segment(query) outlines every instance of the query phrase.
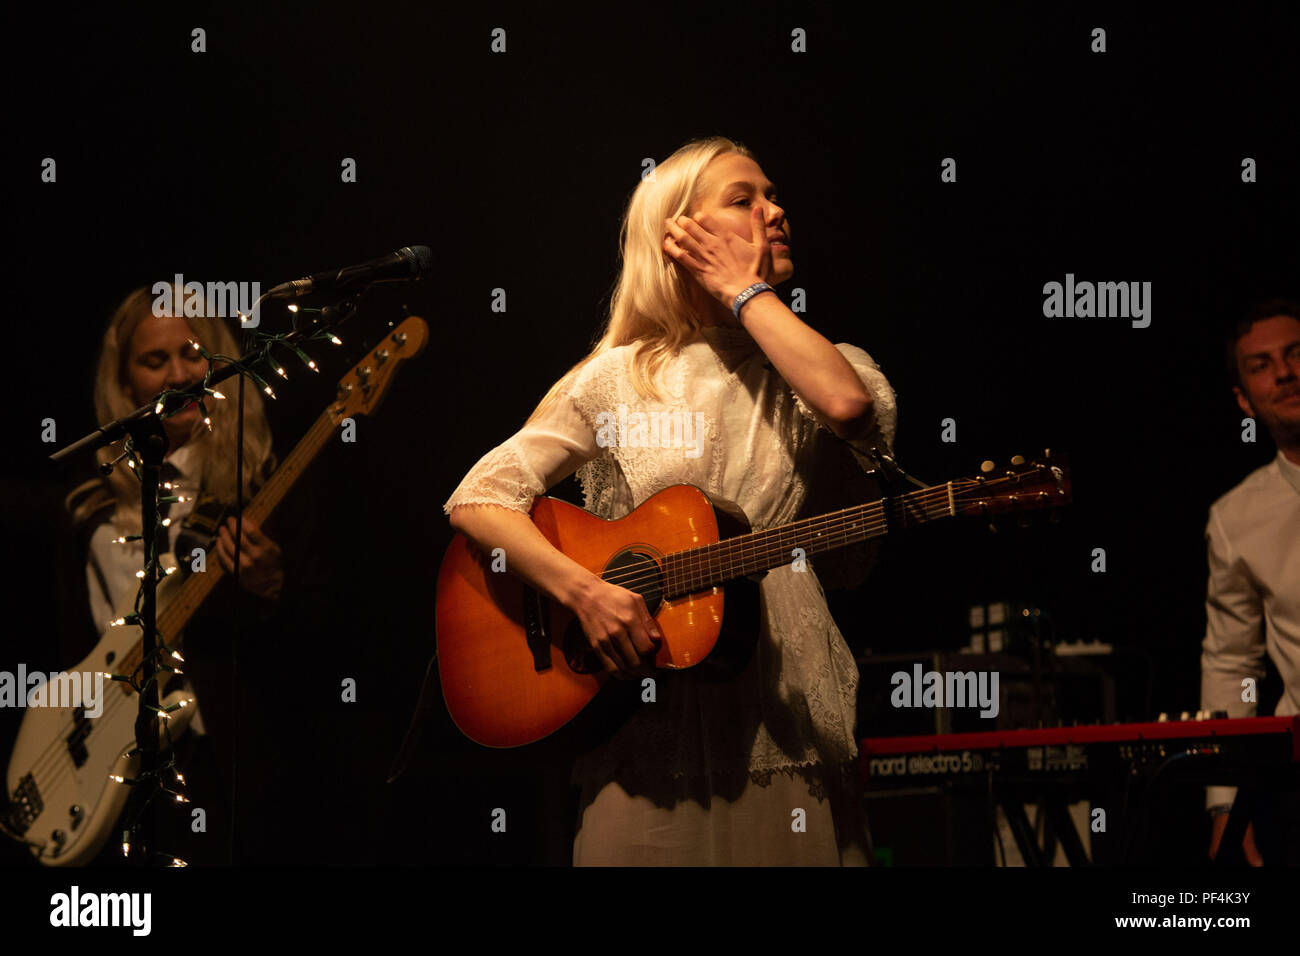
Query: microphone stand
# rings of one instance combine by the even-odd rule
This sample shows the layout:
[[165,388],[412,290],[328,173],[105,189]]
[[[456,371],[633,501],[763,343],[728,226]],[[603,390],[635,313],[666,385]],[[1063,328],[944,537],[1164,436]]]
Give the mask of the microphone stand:
[[[142,813],[154,796],[135,784],[157,777],[161,764],[159,756],[160,709],[155,656],[161,648],[156,627],[157,544],[159,475],[169,445],[161,419],[165,408],[181,408],[191,400],[202,400],[208,385],[228,378],[259,359],[263,350],[255,349],[217,372],[210,369],[204,380],[186,389],[172,391],[165,402],[157,400],[100,427],[49,456],[50,461],[58,466],[84,451],[94,451],[128,435],[142,457],[141,480],[142,539],[145,545],[146,565],[137,623],[142,629],[141,691],[135,728],[136,748],[131,752],[140,756],[140,770],[127,804],[128,820],[140,819],[131,812]],[[319,314],[276,341],[294,347],[305,338],[330,332],[355,315],[360,295],[350,295],[336,305],[323,308]],[[102,473],[110,472],[116,461],[101,466]],[[238,562],[239,530],[237,526],[235,542]],[[236,476],[237,485],[242,491],[242,473]],[[142,862],[148,859],[147,851],[138,857]],[[124,833],[124,843],[129,842],[129,830]],[[242,420],[239,431],[242,451]]]
[[[130,420],[124,426],[142,455],[141,484],[142,538],[146,555],[144,585],[140,616],[144,631],[140,669],[141,691],[135,727],[136,749],[140,759],[137,780],[148,780],[158,775],[161,763],[159,748],[159,688],[156,679],[155,655],[160,646],[155,628],[158,547],[157,538],[159,474],[168,446],[168,441],[160,419],[156,414]],[[128,820],[139,820],[152,797],[145,788],[137,787],[133,783],[126,810]],[[123,833],[124,846],[129,845],[129,830]]]

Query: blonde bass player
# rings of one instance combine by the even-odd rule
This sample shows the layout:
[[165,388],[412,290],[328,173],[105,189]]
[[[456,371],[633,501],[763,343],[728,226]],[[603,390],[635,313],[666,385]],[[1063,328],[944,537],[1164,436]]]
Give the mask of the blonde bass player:
[[[230,318],[178,317],[154,306],[158,298],[142,287],[125,296],[104,332],[94,390],[96,421],[110,421],[147,402],[164,389],[184,388],[201,380],[208,364],[192,343],[201,343],[210,353],[239,354]],[[119,542],[120,537],[139,534],[139,491],[137,478],[123,461],[106,477],[89,481],[70,494],[67,502],[83,559],[88,601],[79,613],[98,633],[133,606],[145,553],[142,541]],[[227,849],[224,836],[231,744],[227,738],[231,704],[227,682],[223,636],[204,632],[203,639],[186,644],[183,690],[199,704],[177,753],[178,764],[196,768],[186,775],[193,788],[190,799],[205,810],[208,824],[204,838],[189,840],[199,861],[224,859]],[[207,401],[211,430],[203,423],[197,403],[163,420],[169,444],[161,479],[173,485],[169,494],[184,499],[167,504],[162,563],[192,573],[192,544],[206,541],[182,539],[183,524],[201,493],[222,502],[235,502],[235,401]],[[264,616],[278,600],[285,580],[280,544],[248,517],[242,524],[239,583],[251,595],[255,613]],[[243,497],[246,503],[274,465],[270,432],[257,388],[245,390]],[[92,631],[69,624],[60,630],[64,665],[71,668],[91,649],[85,638]],[[234,566],[234,518],[222,520],[212,553],[205,555],[230,573]],[[172,850],[191,828],[173,820],[158,840]],[[121,857],[120,840],[112,839],[99,859],[111,863]],[[99,451],[100,462],[110,461],[121,453],[120,443]],[[170,588],[159,591],[159,612],[166,608]],[[171,302],[184,302],[183,290],[175,287]],[[197,693],[196,686],[213,688],[209,694]],[[184,553],[175,554],[180,539]],[[238,386],[231,378],[227,390]]]

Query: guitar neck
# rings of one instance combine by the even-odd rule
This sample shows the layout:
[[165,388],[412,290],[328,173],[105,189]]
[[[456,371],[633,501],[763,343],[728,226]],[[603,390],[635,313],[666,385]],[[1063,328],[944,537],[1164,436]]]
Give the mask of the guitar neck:
[[797,548],[805,555],[827,552],[886,535],[889,531],[918,526],[958,514],[952,481],[901,495],[764,530],[734,537],[706,546],[668,555],[664,561],[667,597],[671,598],[712,588],[737,578],[761,572],[792,562]]
[[[328,410],[321,414],[305,435],[244,509],[244,515],[261,525],[273,512],[306,469],[323,449],[335,427],[335,422]],[[181,632],[224,576],[225,571],[218,562],[209,560],[203,573],[193,573],[177,591],[175,597],[157,617],[157,627],[164,640],[170,641]],[[142,643],[138,641],[124,661],[119,672],[128,673],[139,663],[142,653]]]

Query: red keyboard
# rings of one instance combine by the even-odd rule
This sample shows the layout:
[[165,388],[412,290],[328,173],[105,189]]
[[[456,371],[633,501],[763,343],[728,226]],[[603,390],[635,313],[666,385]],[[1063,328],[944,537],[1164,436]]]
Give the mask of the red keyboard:
[[925,736],[865,738],[859,742],[863,777],[875,783],[904,780],[914,783],[921,779],[1008,770],[1047,774],[1085,770],[1100,757],[1136,762],[1164,759],[1178,753],[1222,754],[1269,762],[1300,763],[1300,715],[1294,716],[1215,719],[1009,730]]

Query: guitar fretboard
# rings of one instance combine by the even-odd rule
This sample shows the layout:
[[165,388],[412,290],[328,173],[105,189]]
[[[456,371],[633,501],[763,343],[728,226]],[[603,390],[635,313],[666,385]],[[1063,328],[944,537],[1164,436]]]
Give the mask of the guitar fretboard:
[[883,536],[891,530],[917,526],[956,514],[954,481],[906,494],[731,538],[713,544],[668,555],[663,562],[666,597],[671,598],[706,590],[737,578],[767,570],[796,560],[796,548],[808,555],[830,551]]

